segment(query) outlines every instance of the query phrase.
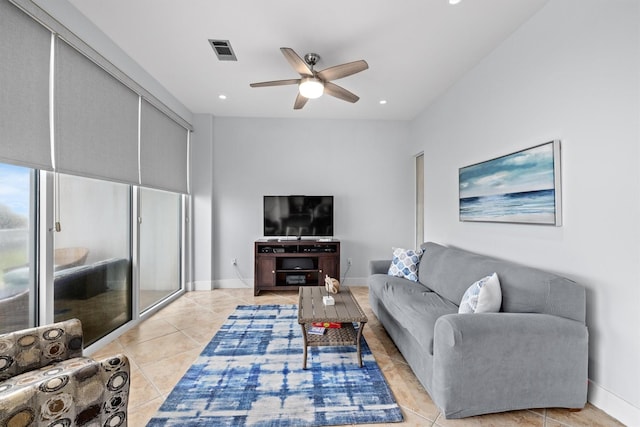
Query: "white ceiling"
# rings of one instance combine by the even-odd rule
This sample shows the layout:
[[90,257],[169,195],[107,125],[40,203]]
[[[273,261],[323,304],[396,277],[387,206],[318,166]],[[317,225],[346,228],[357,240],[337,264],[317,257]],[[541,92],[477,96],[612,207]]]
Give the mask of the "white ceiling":
[[[464,0],[454,7],[446,0],[326,0],[316,3],[291,0],[68,0],[193,113],[207,113],[218,116],[257,117],[283,117],[409,120],[413,118],[541,8],[549,0]],[[370,69],[334,82],[360,96],[358,103],[351,104],[326,95],[318,99],[309,101],[303,110],[293,111],[293,105],[297,90],[296,86],[250,88],[248,83],[299,77],[280,52],[279,47],[291,47],[301,56],[311,51],[322,56],[316,70],[364,58]],[[207,39],[229,40],[238,58],[237,62],[222,62],[217,59]],[[219,100],[219,94],[227,95],[227,100]]]

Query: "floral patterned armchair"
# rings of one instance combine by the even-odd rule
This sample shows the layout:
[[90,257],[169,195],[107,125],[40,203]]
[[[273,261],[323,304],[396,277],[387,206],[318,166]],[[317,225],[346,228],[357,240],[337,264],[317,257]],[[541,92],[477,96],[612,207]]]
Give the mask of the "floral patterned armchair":
[[0,335],[0,426],[40,426],[63,427],[93,425],[114,427],[127,425],[127,406],[130,382],[129,362],[126,356],[119,355],[98,361],[82,356],[83,346],[82,326],[77,318],[49,325]]

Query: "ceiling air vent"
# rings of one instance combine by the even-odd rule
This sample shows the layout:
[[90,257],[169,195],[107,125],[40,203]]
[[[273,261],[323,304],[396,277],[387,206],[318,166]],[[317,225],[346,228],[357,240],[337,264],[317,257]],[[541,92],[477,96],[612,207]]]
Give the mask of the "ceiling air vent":
[[224,61],[237,61],[236,56],[228,40],[217,40],[209,39],[209,42],[217,56],[219,60]]

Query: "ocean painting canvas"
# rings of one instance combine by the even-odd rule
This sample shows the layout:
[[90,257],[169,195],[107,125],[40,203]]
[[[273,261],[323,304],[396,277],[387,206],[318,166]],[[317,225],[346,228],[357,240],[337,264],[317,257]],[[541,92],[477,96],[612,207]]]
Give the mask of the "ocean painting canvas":
[[459,168],[459,216],[461,221],[503,222],[554,225],[561,226],[560,141],[556,140],[497,158],[465,167]]

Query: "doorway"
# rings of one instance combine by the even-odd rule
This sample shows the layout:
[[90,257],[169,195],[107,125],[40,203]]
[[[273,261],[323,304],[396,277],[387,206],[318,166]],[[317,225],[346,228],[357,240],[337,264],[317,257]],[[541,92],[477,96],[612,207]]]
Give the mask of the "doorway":
[[419,153],[415,158],[415,177],[416,181],[415,188],[415,232],[416,248],[419,248],[419,245],[424,242],[424,167],[424,153]]

